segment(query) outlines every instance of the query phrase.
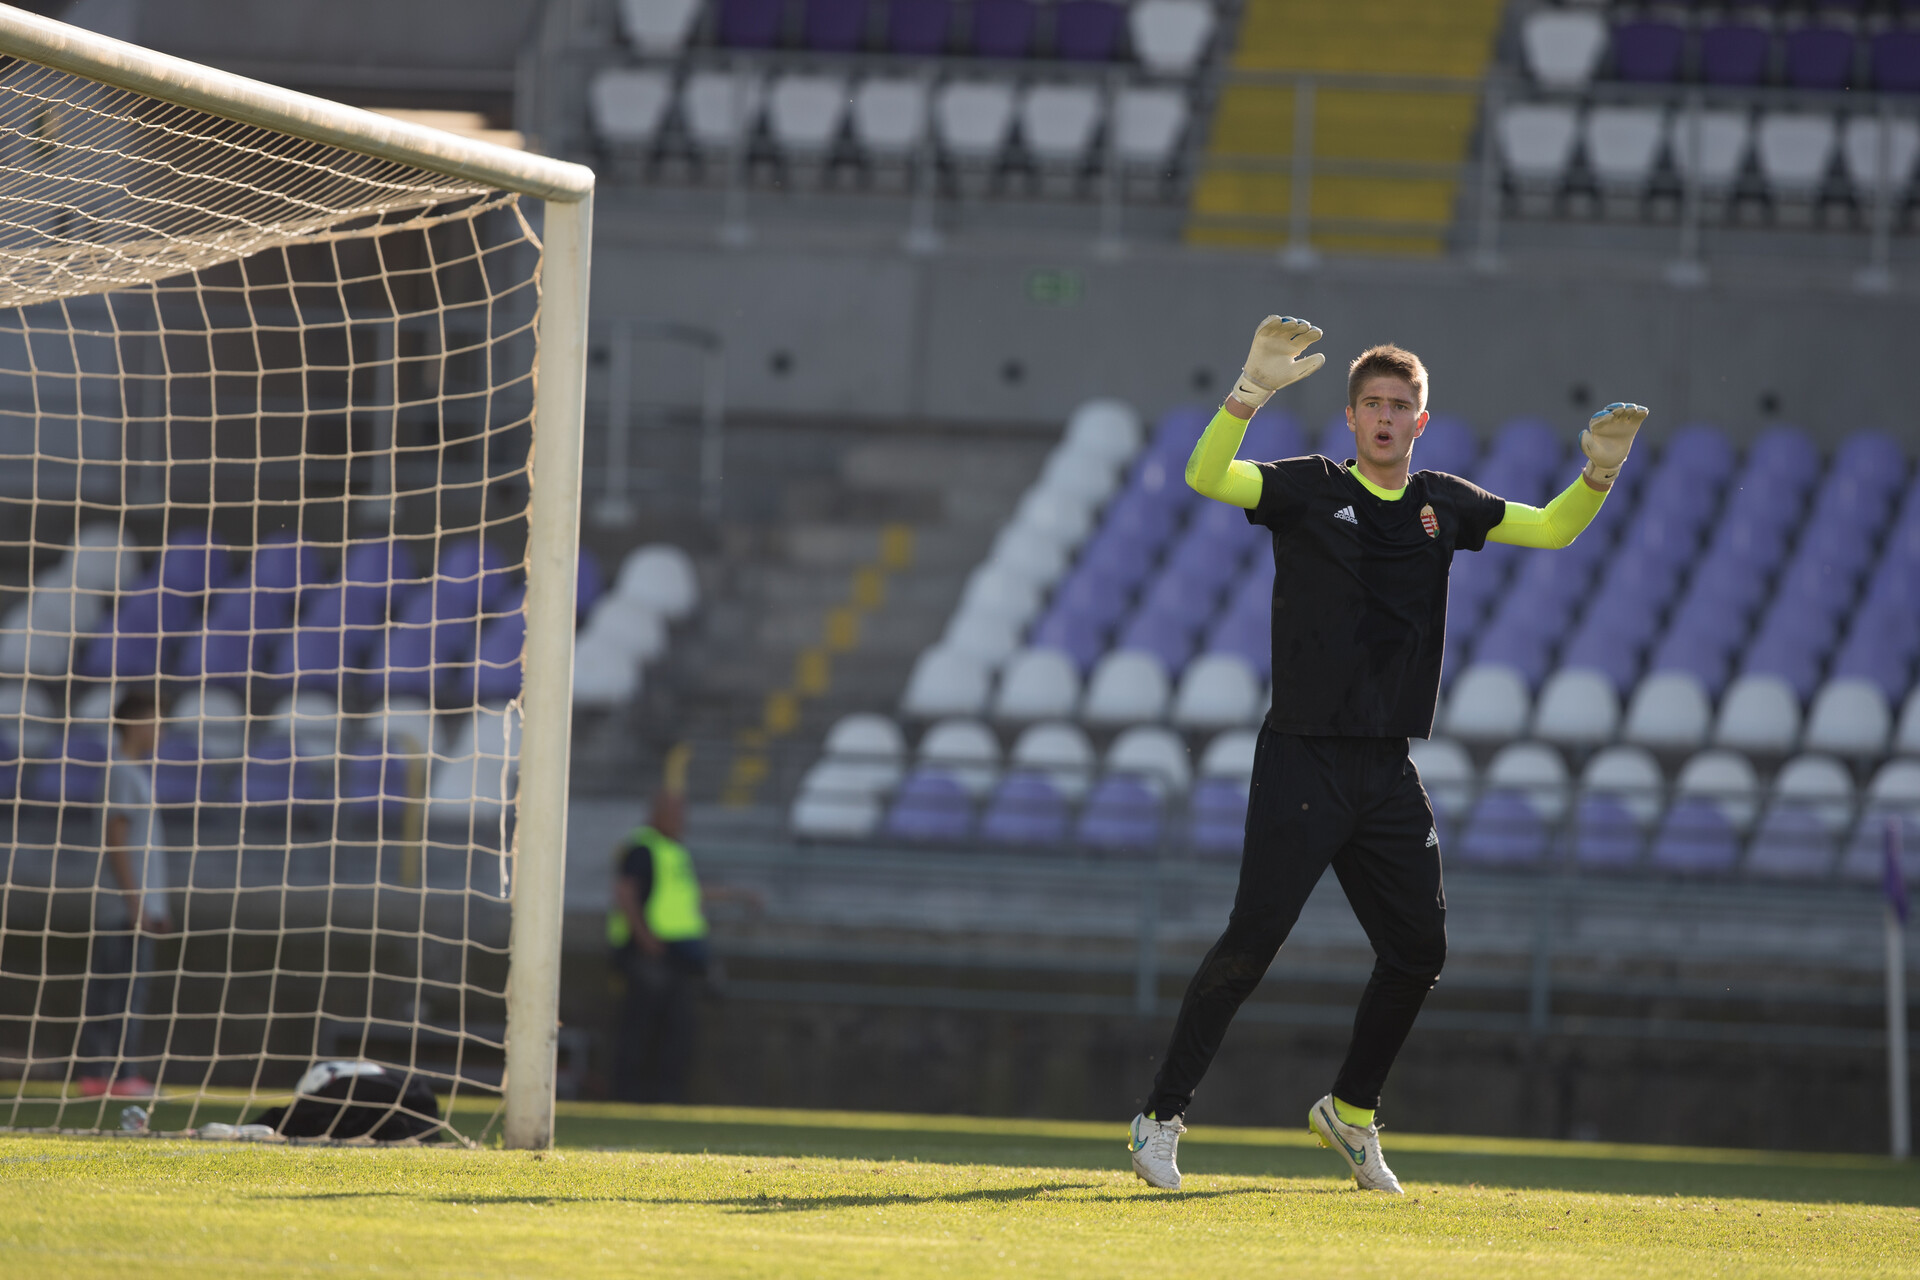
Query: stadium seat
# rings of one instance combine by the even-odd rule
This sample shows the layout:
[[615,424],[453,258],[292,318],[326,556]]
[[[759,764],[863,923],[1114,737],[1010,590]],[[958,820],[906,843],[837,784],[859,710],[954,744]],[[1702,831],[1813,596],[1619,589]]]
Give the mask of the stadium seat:
[[929,82],[918,78],[872,77],[861,80],[854,92],[851,107],[851,120],[854,139],[869,160],[897,166],[917,150],[926,136],[929,96]]
[[1705,689],[1698,677],[1682,672],[1654,672],[1644,678],[1636,688],[1629,702],[1622,733],[1623,741],[1660,750],[1678,750],[1696,747],[1705,741],[1711,719],[1711,710]]
[[1684,29],[1670,22],[1650,20],[1624,22],[1613,29],[1612,38],[1615,75],[1622,80],[1647,83],[1671,83],[1679,78],[1686,37]]
[[92,524],[83,526],[76,535],[74,546],[67,557],[69,583],[82,591],[95,592],[113,592],[133,587],[139,575],[139,557],[130,536],[123,540],[120,530],[110,525]]
[[1524,732],[1530,707],[1530,697],[1524,680],[1519,672],[1508,666],[1474,664],[1455,681],[1447,702],[1445,722],[1448,735],[1468,740],[1511,739]]
[[1580,785],[1583,794],[1603,794],[1613,797],[1643,826],[1651,823],[1662,807],[1664,782],[1660,768],[1653,756],[1642,747],[1618,745],[1603,749],[1588,760],[1582,771]]
[[1776,203],[1776,211],[1801,218],[1824,182],[1837,145],[1838,132],[1834,116],[1825,112],[1769,112],[1762,117],[1756,136],[1756,149],[1760,170]]
[[1830,832],[1841,831],[1853,816],[1855,800],[1853,782],[1846,768],[1830,755],[1802,754],[1788,761],[1777,774],[1771,786],[1772,804],[1801,807],[1812,813],[1824,829]]
[[1151,726],[1135,726],[1120,733],[1108,749],[1105,761],[1106,773],[1139,777],[1159,794],[1184,794],[1191,785],[1191,768],[1186,747],[1179,737],[1167,730]]
[[338,753],[341,728],[338,704],[332,696],[317,690],[304,690],[282,700],[272,711],[263,726],[271,736],[290,740],[300,756],[323,756]]
[[1700,35],[1700,68],[1702,79],[1709,84],[1732,86],[1758,85],[1766,75],[1771,51],[1771,34],[1765,28],[1746,22],[1720,22],[1705,28]]
[[[384,756],[402,759],[430,754],[440,747],[440,737],[431,704],[422,699],[395,697],[363,719],[356,737],[377,747]],[[342,737],[351,736],[344,730]]]
[[1161,840],[1163,801],[1151,786],[1136,777],[1120,775],[1103,778],[1088,797],[1076,828],[1076,838],[1084,845],[1110,851],[1144,852],[1155,848]]
[[1031,85],[1020,95],[1018,111],[1021,135],[1031,154],[1044,168],[1074,174],[1085,163],[1101,117],[1100,93],[1090,84],[1040,84]]
[[1885,696],[1875,684],[1866,679],[1842,677],[1828,681],[1815,696],[1807,721],[1806,746],[1810,750],[1831,752],[1843,756],[1864,757],[1877,756],[1885,750],[1892,725],[1891,712]]
[[1180,89],[1152,86],[1130,86],[1121,89],[1115,98],[1112,109],[1113,151],[1119,163],[1128,168],[1156,174],[1171,165],[1186,129],[1189,115],[1188,99]]
[[813,764],[802,779],[789,812],[789,828],[797,837],[827,839],[858,839],[871,835],[882,821],[881,796],[866,785],[870,774],[847,762],[824,759]]
[[1610,216],[1638,216],[1641,200],[1646,194],[1666,133],[1664,108],[1643,106],[1596,106],[1586,114],[1583,130],[1588,161]]
[[768,123],[771,136],[789,160],[817,160],[835,144],[847,115],[849,92],[846,78],[837,75],[788,73],[776,79],[768,96]]
[[1172,723],[1183,728],[1214,729],[1250,723],[1258,718],[1263,709],[1259,704],[1260,687],[1254,670],[1246,660],[1229,653],[1206,653],[1192,662],[1181,677],[1171,716]]
[[1722,195],[1735,181],[1745,160],[1751,142],[1752,128],[1750,118],[1744,111],[1688,108],[1674,112],[1668,119],[1668,141],[1676,168],[1684,178],[1691,180],[1710,196]]
[[1540,85],[1556,89],[1576,89],[1585,87],[1592,79],[1606,50],[1608,33],[1599,14],[1589,11],[1548,9],[1528,13],[1521,25],[1521,44],[1527,70]]
[[956,80],[943,84],[934,95],[933,114],[936,134],[947,154],[959,163],[976,167],[990,165],[998,160],[1013,126],[1015,109],[1013,85],[1004,81]]
[[1908,695],[1903,704],[1891,749],[1895,753],[1906,755],[1920,755],[1920,684],[1916,686]]
[[1490,789],[1476,800],[1464,823],[1456,848],[1463,862],[1487,865],[1523,865],[1539,861],[1545,854],[1548,840],[1547,825],[1523,795],[1509,790]]
[[[36,587],[0,619],[0,675],[64,678],[72,665],[76,643],[100,624],[104,610],[102,594],[64,586]],[[156,667],[147,666],[144,656],[129,669],[125,660],[131,653],[123,646],[115,650],[123,659],[108,670],[88,670],[86,674],[152,675]],[[115,632],[124,632],[121,607],[114,619]],[[157,663],[157,647],[135,643],[143,656],[151,646]]]
[[43,758],[57,746],[60,729],[52,701],[42,688],[17,681],[0,681],[0,738],[10,743],[26,758]]
[[1017,59],[1026,57],[1031,50],[1036,22],[1036,8],[1032,0],[975,0],[971,5],[971,24],[969,42],[974,53],[987,58]]
[[1125,7],[1114,0],[1057,0],[1054,9],[1054,50],[1057,57],[1067,61],[1106,61],[1115,57],[1126,18]]
[[[223,687],[212,686],[199,689],[189,689],[176,699],[169,715],[169,724],[174,731],[196,743],[201,758],[211,760],[233,760],[242,755],[248,724],[244,702],[236,693]],[[5,715],[4,709],[0,707],[0,718]]]
[[1856,41],[1852,31],[1828,23],[1816,21],[1789,31],[1785,34],[1783,68],[1785,82],[1794,88],[1830,91],[1845,89],[1852,77]]
[[1136,650],[1118,649],[1101,658],[1092,670],[1078,717],[1090,725],[1113,726],[1160,720],[1166,712],[1170,689],[1166,671],[1157,655]]
[[651,145],[658,134],[672,100],[673,86],[669,72],[653,68],[609,68],[596,73],[589,86],[588,103],[595,134],[612,146],[646,147]]
[[1156,76],[1187,77],[1196,69],[1207,48],[1215,26],[1214,9],[1206,0],[1138,0],[1127,13],[1133,52],[1145,69]]
[[1760,789],[1755,769],[1745,756],[1724,749],[1713,749],[1696,754],[1682,767],[1675,784],[1676,805],[1690,798],[1703,798],[1716,806],[1734,832],[1743,832],[1752,824],[1758,807]]
[[1732,682],[1722,700],[1712,734],[1713,745],[1749,752],[1782,754],[1791,749],[1800,730],[1800,705],[1794,690],[1777,674],[1744,674]]
[[736,48],[771,48],[776,44],[781,33],[784,5],[778,0],[719,0],[717,29],[720,45]]
[[698,578],[690,557],[678,547],[657,543],[638,548],[626,557],[618,574],[612,594],[648,606],[666,618],[676,622],[688,617],[698,605],[700,596]]
[[1920,92],[1920,30],[1907,26],[1882,31],[1873,36],[1870,53],[1873,87],[1885,92],[1908,93]]
[[986,710],[991,680],[990,667],[975,656],[937,646],[925,650],[916,661],[902,698],[901,709],[904,715],[921,718],[980,715]]
[[1863,808],[1841,860],[1839,871],[1845,879],[1869,882],[1879,881],[1883,874],[1886,831],[1889,820],[1897,825],[1903,874],[1910,885],[1920,880],[1920,760],[1898,759],[1881,766],[1869,785]]
[[926,56],[944,53],[950,37],[955,6],[948,0],[888,0],[886,23],[886,46],[894,53]]
[[[765,82],[757,72],[703,69],[690,73],[681,90],[681,113],[694,146],[708,153],[726,153],[745,145],[759,120],[765,97]],[[762,3],[766,0],[729,0],[737,4]],[[723,27],[728,0],[723,0]]]
[[1105,496],[1085,487],[1037,482],[1023,495],[1010,524],[1052,542],[1070,552],[1085,540],[1093,525],[1096,507]]
[[1565,813],[1568,802],[1569,779],[1564,761],[1555,749],[1540,743],[1523,742],[1507,744],[1497,752],[1489,763],[1484,779],[1483,791],[1502,790],[1521,796],[1542,819],[1549,823],[1557,822]]
[[1645,842],[1646,822],[1632,811],[1622,796],[1606,791],[1586,791],[1575,804],[1569,832],[1572,860],[1584,869],[1619,870],[1633,867],[1640,862]]
[[984,841],[995,844],[1029,846],[1049,846],[1066,844],[1070,828],[1068,800],[1048,773],[1016,769],[999,782],[988,802],[980,823],[980,836]]
[[1507,104],[1500,113],[1498,133],[1503,159],[1521,192],[1524,206],[1537,211],[1556,193],[1565,178],[1578,138],[1577,118],[1572,106],[1546,103]]
[[1904,192],[1912,182],[1916,158],[1920,153],[1920,124],[1909,118],[1891,117],[1885,120],[1875,115],[1859,114],[1848,118],[1842,131],[1841,150],[1845,171],[1856,190],[1870,198],[1882,189],[1892,195]]
[[1832,869],[1836,844],[1836,836],[1809,807],[1800,804],[1777,802],[1769,806],[1761,818],[1750,843],[1744,869],[1747,874],[1779,879],[1811,879],[1826,876]]
[[1054,535],[1015,521],[1003,526],[996,538],[988,560],[981,567],[1030,584],[1035,594],[1034,608],[1037,612],[1039,595],[1062,577],[1070,558],[1070,550]]
[[1010,770],[1043,773],[1057,792],[1070,801],[1078,801],[1089,789],[1095,758],[1092,746],[1083,731],[1070,724],[1051,722],[1031,725],[1020,734],[1009,756]]
[[1258,735],[1254,730],[1241,729],[1224,731],[1213,738],[1202,753],[1198,771],[1201,777],[1225,779],[1238,782],[1244,787],[1250,784],[1257,746]]
[[1128,402],[1115,399],[1092,399],[1082,403],[1071,413],[1061,443],[1076,454],[1101,458],[1112,465],[1119,465],[1132,458],[1139,450],[1143,441],[1143,432],[1139,416]]
[[[614,636],[589,630],[576,637],[572,695],[574,706],[592,709],[608,708],[627,704],[639,690],[641,676],[640,663]],[[394,650],[389,646],[389,661]]]
[[848,766],[845,777],[864,779],[863,786],[875,792],[889,790],[899,783],[907,753],[904,738],[898,725],[885,716],[872,713],[854,713],[841,717],[829,730],[822,746],[826,758]]
[[1244,784],[1231,778],[1202,778],[1196,785],[1189,802],[1189,842],[1194,852],[1205,855],[1237,855],[1242,851],[1249,791]]
[[884,831],[887,836],[918,842],[959,842],[971,836],[973,827],[972,803],[967,788],[957,779],[941,769],[921,767],[908,776],[894,797],[884,822]]
[[1711,800],[1697,796],[1679,798],[1669,810],[1652,838],[1648,859],[1656,869],[1685,873],[1721,873],[1733,870],[1738,858],[1738,837],[1723,808]]
[[1409,745],[1410,755],[1436,814],[1444,823],[1459,820],[1467,811],[1474,793],[1475,770],[1469,755],[1461,745],[1446,739],[1413,739]]
[[859,49],[864,42],[867,23],[867,0],[803,0],[802,38],[808,48],[824,52],[845,53]]
[[999,776],[1001,752],[997,738],[984,723],[974,719],[952,718],[937,722],[926,731],[919,743],[916,754],[921,766],[937,768],[958,780],[971,796],[979,798],[991,791]]
[[700,0],[619,0],[618,15],[623,35],[638,52],[651,55],[673,54],[685,47],[701,8]]
[[1603,673],[1587,668],[1565,668],[1554,673],[1543,686],[1535,712],[1533,732],[1535,737],[1550,743],[1583,746],[1597,745],[1611,740],[1618,728],[1620,716],[1619,700],[1610,680]]
[[1072,659],[1058,650],[1028,647],[1013,655],[1003,669],[992,703],[992,713],[996,718],[1010,720],[1037,720],[1061,718],[1072,714],[1080,700],[1081,684],[1079,672]]
[[1017,571],[998,561],[989,561],[974,569],[963,591],[957,610],[1006,618],[1023,627],[1032,621],[1039,611],[1044,587],[1036,578]]
[[[991,668],[996,668],[1020,646],[1022,629],[1014,619],[976,611],[962,611],[952,615],[939,646],[949,652],[966,655]],[[1043,633],[1036,633],[1036,640],[1051,642],[1051,638]]]
[[503,807],[513,803],[517,795],[517,773],[520,756],[520,718],[517,709],[480,707],[458,720],[446,757],[429,757],[427,779],[427,817],[430,824],[456,831],[472,824],[496,822]]

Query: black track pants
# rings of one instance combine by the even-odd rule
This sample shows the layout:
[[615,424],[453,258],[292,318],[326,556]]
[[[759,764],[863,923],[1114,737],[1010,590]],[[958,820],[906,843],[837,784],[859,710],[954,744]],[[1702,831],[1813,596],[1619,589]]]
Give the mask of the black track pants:
[[1445,960],[1445,908],[1439,849],[1430,806],[1403,739],[1310,737],[1280,734],[1263,726],[1256,753],[1238,889],[1227,928],[1203,960],[1189,985],[1147,1106],[1161,1120],[1185,1111],[1239,1007],[1261,980],[1329,863],[1376,952],[1376,964],[1359,1005],[1348,1053],[1331,1091],[1354,1107],[1376,1107],[1385,1078]]

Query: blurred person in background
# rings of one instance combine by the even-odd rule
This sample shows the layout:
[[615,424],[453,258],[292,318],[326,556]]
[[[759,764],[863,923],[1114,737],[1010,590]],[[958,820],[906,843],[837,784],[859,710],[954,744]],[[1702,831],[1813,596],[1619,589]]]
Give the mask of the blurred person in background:
[[102,836],[102,873],[96,880],[94,922],[80,1042],[80,1089],[85,1096],[150,1097],[155,1091],[141,1060],[143,1023],[148,985],[145,975],[153,969],[155,939],[173,929],[167,897],[164,832],[153,800],[151,763],[158,737],[158,705],[151,691],[136,688],[120,697],[114,708]]

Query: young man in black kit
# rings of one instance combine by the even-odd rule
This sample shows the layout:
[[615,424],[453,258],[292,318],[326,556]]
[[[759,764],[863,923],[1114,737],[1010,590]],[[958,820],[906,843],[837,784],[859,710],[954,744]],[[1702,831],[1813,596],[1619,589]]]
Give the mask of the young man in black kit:
[[1152,1186],[1175,1191],[1182,1184],[1176,1157],[1181,1118],[1237,1010],[1262,978],[1323,872],[1331,865],[1377,955],[1356,1015],[1349,1051],[1333,1087],[1308,1113],[1311,1131],[1341,1156],[1361,1189],[1399,1194],[1400,1184],[1381,1157],[1374,1115],[1383,1082],[1444,962],[1446,942],[1439,842],[1428,800],[1408,753],[1408,739],[1430,735],[1437,702],[1451,558],[1493,540],[1535,547],[1566,547],[1597,513],[1648,410],[1617,403],[1594,415],[1580,441],[1589,461],[1580,477],[1543,509],[1505,501],[1456,476],[1409,470],[1413,444],[1426,426],[1427,371],[1414,354],[1389,345],[1367,349],[1349,367],[1347,419],[1357,456],[1343,465],[1318,455],[1257,464],[1235,459],[1248,419],[1277,390],[1314,372],[1325,356],[1301,354],[1323,334],[1306,321],[1271,315],[1260,325],[1242,376],[1192,452],[1185,478],[1200,494],[1247,509],[1248,520],[1272,530],[1275,562],[1272,626],[1274,697],[1256,749],[1238,890],[1226,930],[1202,961],[1187,991],[1147,1106],[1130,1127],[1134,1171]]

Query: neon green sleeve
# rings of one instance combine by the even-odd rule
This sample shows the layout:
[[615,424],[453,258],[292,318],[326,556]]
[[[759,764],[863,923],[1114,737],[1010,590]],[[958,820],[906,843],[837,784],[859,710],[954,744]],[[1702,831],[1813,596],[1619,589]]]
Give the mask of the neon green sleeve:
[[1595,490],[1579,477],[1543,509],[1508,501],[1503,520],[1486,535],[1489,541],[1536,548],[1557,549],[1567,547],[1588,526],[1603,504],[1608,491]]
[[1211,420],[1193,449],[1185,469],[1185,479],[1189,486],[1202,495],[1245,509],[1256,508],[1261,498],[1264,482],[1261,472],[1253,464],[1234,458],[1245,436],[1247,422],[1222,407]]

